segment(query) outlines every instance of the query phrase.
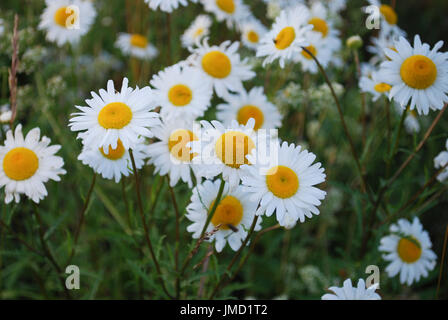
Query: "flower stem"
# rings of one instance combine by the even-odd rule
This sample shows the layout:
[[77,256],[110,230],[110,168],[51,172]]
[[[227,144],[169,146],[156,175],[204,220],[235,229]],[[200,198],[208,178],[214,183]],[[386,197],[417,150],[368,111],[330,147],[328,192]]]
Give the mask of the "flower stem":
[[139,178],[137,169],[135,163],[135,161],[132,150],[130,148],[129,152],[135,179],[135,184],[137,196],[139,211],[141,218],[144,230],[145,237],[149,251],[157,272],[159,281],[165,294],[171,299],[173,299],[173,297],[168,291],[166,287],[163,279],[161,270],[150,239],[148,227],[145,220],[142,200],[141,198]]
[[[178,272],[179,272],[179,256],[180,234],[179,228],[180,222],[180,215],[175,195],[173,188],[169,185],[169,181],[168,183],[170,192],[173,205],[175,212],[176,217],[175,222],[176,220],[175,241],[175,270],[177,274],[176,277],[175,285],[176,291],[176,299],[179,299],[180,295],[180,276]],[[168,175],[166,179],[169,179]]]

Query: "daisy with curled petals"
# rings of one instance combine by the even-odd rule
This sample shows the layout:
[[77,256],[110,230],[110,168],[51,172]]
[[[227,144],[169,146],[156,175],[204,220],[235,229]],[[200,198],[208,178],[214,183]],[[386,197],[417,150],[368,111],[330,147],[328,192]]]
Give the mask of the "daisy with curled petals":
[[[122,176],[128,176],[132,171],[130,168],[132,167],[129,153],[129,150],[125,149],[120,139],[118,141],[115,149],[109,146],[109,150],[106,154],[102,148],[93,148],[88,146],[84,146],[83,149],[78,158],[84,165],[87,165],[93,169],[96,173],[101,174],[104,179],[114,179],[117,184],[120,181]],[[144,165],[144,160],[147,156],[145,152],[146,146],[143,139],[139,139],[138,142],[132,151],[135,160],[136,168],[139,169]]]
[[246,157],[252,150],[256,150],[257,144],[257,135],[254,130],[255,120],[250,118],[246,125],[239,125],[236,121],[232,121],[230,125],[226,127],[218,121],[201,121],[202,131],[198,141],[194,141],[190,143],[192,151],[197,154],[193,159],[193,163],[198,164],[202,164],[200,175],[209,179],[221,174],[224,180],[229,183],[229,188],[234,188],[239,184],[241,177],[241,166],[244,164],[250,164]]
[[278,156],[276,161],[261,161],[256,159],[254,152],[247,156],[248,161],[255,164],[248,166],[244,166],[240,169],[243,171],[242,178],[243,190],[251,194],[251,199],[260,204],[256,214],[270,216],[276,211],[276,217],[280,225],[290,229],[295,225],[297,221],[304,222],[306,217],[311,218],[313,214],[318,215],[320,210],[317,207],[325,197],[326,193],[314,186],[325,181],[324,167],[322,168],[320,163],[312,164],[316,158],[315,155],[305,150],[301,150],[301,147],[283,142],[278,148]]
[[[439,153],[434,159],[434,165],[436,169],[440,169],[448,164],[448,138],[446,141],[446,150]],[[445,181],[448,177],[448,167],[447,167],[437,176],[437,180],[441,182]]]
[[237,92],[243,90],[242,82],[253,78],[255,74],[247,63],[247,59],[242,61],[239,54],[237,52],[239,46],[239,42],[230,43],[230,41],[226,41],[218,46],[215,45],[210,47],[207,42],[207,39],[204,39],[203,43],[197,48],[191,50],[194,56],[191,60],[194,66],[203,73],[212,84],[216,93],[220,97],[225,97],[230,91]]
[[419,114],[428,114],[430,109],[435,110],[442,109],[444,105],[448,100],[448,53],[442,53],[437,51],[443,46],[443,41],[439,41],[431,51],[428,44],[421,42],[420,38],[417,34],[414,39],[413,47],[405,38],[401,37],[395,44],[396,51],[386,48],[385,53],[390,60],[382,63],[380,67],[380,76],[392,86],[389,94],[389,98],[394,100],[400,104],[402,108],[406,107],[410,100],[410,110],[417,109]]
[[205,11],[213,13],[218,21],[226,21],[227,26],[230,28],[235,24],[239,22],[247,19],[250,15],[250,11],[248,7],[244,4],[242,0],[201,0],[204,7]]
[[365,283],[363,279],[359,279],[358,282],[357,287],[353,287],[351,279],[344,280],[343,287],[336,287],[334,286],[329,288],[329,291],[334,292],[332,293],[326,294],[321,297],[322,300],[381,300],[381,296],[375,292],[378,287],[378,283],[376,283],[367,288]]
[[433,270],[436,264],[437,255],[431,250],[432,244],[428,234],[423,228],[418,218],[415,217],[412,223],[405,219],[398,220],[397,224],[391,224],[390,229],[391,235],[383,237],[380,242],[379,250],[385,253],[382,258],[390,262],[386,269],[389,277],[393,277],[400,273],[400,283],[410,285],[414,282],[418,282],[422,276],[426,277],[429,271]]
[[[308,41],[309,45],[305,47],[320,63],[324,68],[329,64],[332,58],[332,52],[323,40],[320,34],[311,32],[306,35],[307,43]],[[318,72],[318,68],[313,58],[309,53],[304,50],[293,59],[300,63],[303,71],[306,71],[315,74]]]
[[380,80],[381,78],[378,71],[371,71],[370,76],[366,75],[361,76],[359,83],[359,87],[362,93],[363,92],[369,93],[373,95],[372,101],[376,101],[382,96],[387,95],[391,88],[390,85]]
[[251,49],[257,49],[261,38],[267,33],[267,29],[261,22],[254,18],[249,20],[242,23],[240,27],[241,31],[241,35],[242,43],[247,47]]
[[165,69],[154,75],[150,83],[153,87],[154,97],[157,105],[162,107],[161,112],[162,116],[166,118],[174,118],[195,119],[202,116],[210,105],[213,92],[212,86],[201,72],[195,68],[187,66],[181,67],[178,63]]
[[[185,6],[189,5],[188,4],[187,0],[144,0],[149,6],[152,10],[157,10],[159,7],[161,11],[172,13],[171,12],[179,7],[179,5]],[[193,2],[197,2],[197,0],[190,0]]]
[[[256,203],[252,202],[244,192],[238,187],[232,191],[226,183],[223,194],[214,214],[205,232],[209,232],[218,227],[218,231],[211,236],[207,241],[215,241],[215,249],[221,253],[227,242],[233,251],[237,251],[246,237],[255,217]],[[205,225],[209,213],[212,209],[215,201],[219,192],[220,184],[219,179],[213,182],[206,179],[203,183],[194,188],[190,203],[187,207],[187,212],[186,217],[193,223],[187,227],[187,231],[193,233],[193,238],[198,240]],[[258,219],[254,230],[257,231],[261,229],[261,219]]]
[[46,8],[41,16],[41,20],[39,24],[38,29],[46,31],[46,39],[51,42],[55,42],[59,47],[67,43],[74,44],[78,43],[81,37],[87,33],[93,23],[96,16],[96,11],[92,3],[92,2],[84,0],[46,0]]
[[148,41],[146,37],[140,34],[134,33],[136,34],[120,33],[116,42],[115,46],[121,50],[123,54],[134,57],[144,60],[150,60],[154,58],[158,55],[158,50],[150,43]]
[[303,10],[304,6],[297,6],[296,8],[289,10],[283,10],[276,19],[271,29],[260,41],[256,55],[258,57],[266,57],[263,63],[265,65],[279,59],[279,64],[284,69],[285,61],[290,60],[302,51],[302,46],[307,46],[308,44],[305,38],[305,33],[312,29],[312,26],[307,23],[308,14],[306,10]]
[[81,112],[74,113],[69,125],[72,131],[83,131],[77,135],[83,140],[84,145],[94,148],[98,148],[102,147],[106,155],[109,151],[109,145],[113,149],[117,148],[118,142],[120,139],[125,149],[134,149],[139,142],[139,136],[146,137],[152,137],[153,135],[150,129],[160,123],[159,116],[156,112],[150,112],[154,107],[152,90],[148,87],[133,89],[128,86],[128,79],[124,77],[121,92],[116,92],[113,81],[109,80],[107,86],[107,91],[101,88],[98,94],[91,92],[93,98],[85,100],[88,106],[75,106]]
[[0,187],[5,187],[5,203],[10,203],[13,199],[17,204],[20,200],[20,195],[23,194],[36,203],[43,199],[47,196],[47,191],[44,184],[49,180],[60,181],[59,175],[67,173],[63,168],[64,162],[62,158],[55,155],[61,146],[57,145],[49,146],[51,140],[44,136],[40,140],[40,128],[35,128],[29,131],[25,138],[22,133],[22,127],[20,124],[15,127],[14,135],[10,129],[6,134],[6,139],[3,146],[0,146],[0,160],[2,164],[0,172]]
[[[192,121],[187,121],[181,117],[166,122],[162,117],[162,125],[153,128],[154,135],[159,141],[151,144],[147,147],[146,152],[149,157],[148,164],[153,164],[155,167],[155,174],[159,174],[163,176],[168,174],[170,179],[170,186],[174,187],[180,179],[187,184],[191,189],[192,185],[192,172],[194,175],[198,171],[191,159],[196,155],[190,152],[189,142],[198,140],[198,134],[199,124]],[[196,180],[199,178],[196,174]]]
[[212,22],[211,18],[207,15],[198,15],[192,23],[186,30],[182,36],[181,35],[182,46],[186,48],[190,47],[198,43],[205,37],[209,35],[210,29]]
[[227,102],[217,106],[217,119],[223,123],[226,126],[230,125],[232,121],[237,120],[240,125],[246,125],[252,117],[255,121],[254,130],[263,129],[273,129],[281,126],[282,117],[276,106],[269,102],[261,87],[255,87],[248,92],[244,90],[236,94],[227,96],[223,99]]

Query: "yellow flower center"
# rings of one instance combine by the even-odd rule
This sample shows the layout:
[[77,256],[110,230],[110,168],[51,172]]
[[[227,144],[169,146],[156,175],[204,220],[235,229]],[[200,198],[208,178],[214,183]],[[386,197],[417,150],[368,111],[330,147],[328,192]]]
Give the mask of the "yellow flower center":
[[219,8],[229,14],[232,14],[235,10],[235,5],[233,0],[216,0],[216,3]]
[[108,104],[102,108],[98,115],[98,121],[101,126],[106,129],[120,129],[126,126],[132,119],[133,115],[131,109],[125,104],[121,102],[113,102]]
[[179,84],[174,86],[169,90],[168,95],[169,101],[174,105],[178,107],[182,107],[189,104],[191,102],[192,98],[192,92],[190,88],[188,86]]
[[422,55],[413,55],[405,60],[402,65],[400,71],[401,77],[404,82],[410,87],[416,89],[425,89],[431,86],[435,81],[437,77],[437,68],[433,61],[427,57]]
[[102,155],[106,158],[110,160],[118,160],[122,158],[125,153],[125,149],[120,139],[118,139],[117,143],[117,147],[114,149],[113,150],[111,146],[109,146],[108,154],[105,154],[103,150],[103,148],[99,148],[100,151]]
[[[214,226],[221,225],[220,229],[228,230],[230,225],[234,227],[238,226],[242,220],[243,214],[243,207],[240,201],[236,198],[232,196],[227,196],[222,199],[217,207],[215,212],[211,220]],[[215,201],[214,200],[211,205],[212,209]]]
[[[311,52],[312,55],[316,57],[317,51],[317,50],[313,45],[309,45],[311,46],[306,47],[307,50]],[[313,59],[311,55],[307,52],[304,50],[302,50],[302,54],[305,58],[310,60]]]
[[280,50],[283,50],[289,47],[295,39],[296,36],[295,31],[293,27],[284,27],[278,34],[275,40],[274,41],[276,48]]
[[62,27],[66,28],[71,25],[72,25],[76,22],[77,16],[77,12],[72,9],[68,7],[62,7],[57,10],[56,11],[54,15],[54,20],[56,24]]
[[399,241],[397,249],[399,257],[405,262],[408,263],[412,263],[416,261],[420,258],[422,251],[420,245],[420,244],[416,239],[412,239],[412,240],[405,238],[403,238]]
[[194,37],[198,37],[203,34],[204,30],[203,28],[199,28],[195,31],[194,36]]
[[39,160],[35,152],[27,148],[22,147],[18,147],[9,151],[5,156],[3,162],[3,169],[5,173],[10,179],[19,181],[28,179],[34,175],[37,170],[39,166]]
[[374,90],[380,93],[384,93],[390,91],[391,87],[389,84],[383,83],[379,83],[374,86]]
[[211,76],[215,78],[220,78],[218,79],[226,78],[230,73],[232,69],[231,61],[227,55],[219,51],[211,51],[203,56],[202,61],[202,66],[205,72]]
[[267,172],[266,181],[268,189],[277,197],[282,199],[289,198],[296,194],[299,187],[299,180],[297,174],[291,169],[285,166],[277,166],[273,167]]
[[328,25],[325,20],[322,19],[317,17],[313,17],[307,22],[312,25],[313,25],[313,31],[319,32],[321,33],[323,38],[324,38],[327,36],[329,29]]
[[398,18],[395,11],[391,6],[387,5],[381,5],[380,8],[380,12],[384,17],[387,22],[392,25],[398,24],[397,23]]
[[147,38],[142,35],[138,34],[132,34],[130,38],[130,42],[132,46],[142,48],[146,48],[148,44],[148,42]]
[[221,135],[217,140],[215,146],[216,153],[218,158],[226,165],[233,168],[238,168],[244,164],[249,164],[248,159],[247,161],[246,156],[250,153],[255,146],[254,142],[249,136],[244,133],[236,131],[230,131]]
[[246,105],[239,109],[239,110],[237,114],[237,121],[241,124],[245,126],[250,118],[254,118],[255,122],[254,130],[257,130],[263,125],[264,121],[264,115],[262,111],[257,107],[253,105]]
[[168,143],[168,148],[171,154],[176,158],[181,161],[186,162],[190,162],[196,154],[190,153],[192,148],[187,147],[186,144],[193,141],[199,140],[196,136],[192,131],[184,129],[178,129],[171,133]]
[[258,43],[259,41],[259,35],[254,31],[252,30],[248,32],[247,37],[248,40],[253,43]]

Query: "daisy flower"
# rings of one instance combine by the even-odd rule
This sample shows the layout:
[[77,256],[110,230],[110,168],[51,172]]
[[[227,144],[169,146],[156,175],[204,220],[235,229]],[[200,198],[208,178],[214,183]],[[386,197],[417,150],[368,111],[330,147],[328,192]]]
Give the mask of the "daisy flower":
[[344,280],[343,287],[331,287],[328,289],[334,293],[330,294],[326,294],[322,296],[321,300],[381,300],[381,296],[374,291],[378,288],[378,284],[371,285],[370,287],[366,288],[366,285],[363,279],[359,279],[358,282],[357,287],[353,287],[351,279]]
[[[105,153],[102,148],[93,148],[89,146],[84,146],[83,149],[78,158],[85,165],[87,165],[93,169],[96,173],[101,174],[104,179],[114,179],[117,184],[120,181],[122,176],[128,176],[132,171],[131,166],[132,168],[129,152],[129,150],[125,149],[121,140],[117,140],[117,146],[114,150],[110,145],[107,153]],[[143,139],[139,139],[138,142],[132,151],[137,169],[141,169],[144,164],[144,160],[147,156],[145,153],[146,146]]]
[[397,25],[398,20],[398,16],[395,10],[391,6],[386,4],[381,4],[380,0],[368,0],[369,4],[378,8],[380,13],[381,21],[380,33],[385,34],[391,34],[397,36],[405,36],[404,31],[400,29]]
[[205,38],[203,42],[198,48],[192,49],[192,52],[194,56],[191,60],[194,66],[203,73],[212,84],[216,93],[220,97],[224,97],[231,91],[238,92],[243,90],[242,82],[252,78],[256,75],[251,69],[247,62],[247,59],[241,61],[240,56],[237,52],[239,46],[239,42],[230,43],[230,41],[226,41],[218,46],[209,46]]
[[[438,154],[434,159],[434,165],[436,169],[439,169],[447,165],[448,161],[448,138],[446,141],[446,151],[443,151]],[[448,177],[448,167],[447,167],[437,176],[437,180],[441,182],[445,181]]]
[[195,119],[202,116],[210,105],[213,92],[212,87],[207,78],[197,69],[187,66],[181,67],[178,63],[165,69],[154,75],[150,83],[154,88],[154,97],[157,105],[161,106],[161,115],[167,118],[178,118]]
[[230,125],[232,121],[237,120],[240,125],[246,125],[251,117],[255,120],[254,130],[263,129],[273,129],[281,126],[282,117],[276,106],[269,102],[261,87],[255,87],[248,92],[244,90],[237,94],[227,96],[224,99],[227,103],[217,105],[217,119],[222,122],[226,126]]
[[417,115],[414,110],[405,111],[407,112],[404,122],[405,129],[408,134],[412,134],[417,133],[420,131],[420,125],[418,121]]
[[218,21],[226,21],[227,27],[231,28],[234,24],[247,19],[250,15],[250,11],[248,7],[244,4],[242,0],[201,0],[204,7],[205,11],[213,13]]
[[128,85],[128,79],[124,77],[121,92],[116,92],[113,81],[109,80],[107,84],[107,91],[103,89],[99,90],[99,95],[93,92],[91,92],[93,98],[85,100],[88,106],[76,106],[81,112],[74,113],[69,125],[72,131],[82,131],[77,137],[83,139],[83,144],[93,148],[98,148],[103,147],[103,151],[107,154],[110,146],[115,150],[120,139],[125,149],[134,149],[139,142],[139,136],[146,137],[152,137],[153,135],[150,128],[159,124],[160,122],[158,114],[150,111],[154,108],[152,90],[148,87],[132,89]]
[[9,203],[14,199],[17,204],[20,200],[20,194],[23,194],[36,203],[45,198],[48,194],[44,184],[49,180],[60,181],[59,175],[67,173],[63,168],[64,162],[62,158],[55,155],[61,146],[57,145],[49,146],[51,140],[45,136],[40,139],[40,128],[34,128],[24,137],[22,131],[22,125],[17,125],[13,134],[11,129],[6,134],[6,139],[3,146],[0,146],[0,160],[2,164],[0,172],[0,187],[5,187],[5,203]]
[[[332,53],[328,46],[325,45],[325,43],[320,34],[313,32],[311,32],[306,35],[307,42],[310,44],[305,48],[313,54],[322,65],[325,69],[330,62],[332,58]],[[302,70],[315,74],[319,71],[317,65],[311,55],[302,49],[301,53],[294,57],[294,61],[298,62],[302,65]]]
[[[211,236],[207,241],[211,242],[215,240],[215,248],[220,253],[228,242],[233,251],[237,251],[246,237],[255,217],[256,203],[252,202],[244,192],[238,187],[232,191],[227,184],[226,184],[220,201],[206,231],[210,232],[215,228],[219,226],[218,231]],[[206,222],[209,213],[213,206],[218,194],[220,186],[220,180],[213,181],[206,180],[194,188],[190,203],[187,207],[187,212],[186,217],[193,223],[187,227],[187,231],[193,233],[193,238],[198,240]],[[256,232],[261,229],[261,219],[258,219],[255,229]]]
[[252,195],[251,199],[260,203],[256,214],[270,216],[276,211],[276,216],[280,225],[289,228],[293,227],[297,221],[304,222],[306,217],[311,218],[313,214],[318,215],[319,211],[317,207],[325,197],[327,193],[313,186],[325,181],[324,167],[322,168],[320,163],[312,164],[317,156],[305,150],[301,150],[301,147],[283,142],[278,148],[278,156],[275,162],[266,167],[261,163],[268,163],[265,161],[257,161],[254,152],[247,156],[248,161],[255,164],[248,166],[242,166],[243,173],[241,174],[242,178],[243,189]]
[[448,101],[448,53],[442,53],[437,51],[443,46],[443,41],[439,41],[431,51],[428,44],[421,42],[420,38],[417,34],[414,39],[414,46],[412,47],[408,41],[402,37],[395,44],[396,51],[386,48],[385,53],[391,61],[384,61],[381,65],[380,73],[382,78],[386,80],[392,87],[389,93],[389,98],[396,100],[404,109],[410,101],[410,110],[416,108],[419,114],[428,114],[430,109],[436,110],[443,108],[444,103]]
[[377,101],[381,96],[386,95],[390,91],[391,87],[389,84],[385,83],[380,80],[381,78],[378,71],[372,71],[369,76],[361,76],[359,83],[359,87],[362,92],[369,93],[373,95],[372,101]]
[[297,6],[296,8],[286,11],[284,9],[276,19],[271,29],[260,41],[256,55],[258,57],[266,57],[263,63],[265,65],[279,59],[279,64],[284,69],[285,61],[290,60],[296,55],[301,53],[302,48],[300,47],[308,45],[304,35],[308,31],[312,28],[312,25],[307,24],[308,16],[308,12],[304,10],[305,6]]
[[211,18],[207,15],[198,15],[191,25],[189,26],[181,37],[182,46],[186,48],[190,47],[198,43],[205,37],[209,35],[210,29],[212,22]]
[[241,177],[241,166],[249,163],[246,157],[251,151],[257,147],[257,136],[254,130],[255,120],[250,118],[246,125],[241,125],[234,121],[231,122],[230,126],[226,127],[218,121],[201,121],[203,130],[198,141],[194,141],[190,143],[192,151],[198,155],[193,158],[193,163],[198,164],[202,164],[201,175],[209,179],[221,174],[224,180],[229,183],[230,187],[233,188],[239,184]]
[[339,31],[335,28],[331,19],[330,20],[329,12],[321,2],[314,2],[311,6],[309,10],[309,17],[308,23],[313,25],[312,32],[320,35],[325,45],[331,53],[340,49],[341,47],[341,41],[339,37]]
[[118,48],[126,55],[132,56],[141,59],[146,60],[150,60],[154,58],[158,55],[158,50],[150,43],[148,41],[146,37],[140,34],[136,34],[120,33],[116,42],[115,45]]
[[[188,4],[187,0],[144,0],[145,4],[146,2],[152,10],[157,10],[160,6],[160,10],[171,13],[171,12],[179,7],[179,5],[185,6],[189,5]],[[190,0],[193,2],[197,2],[197,0]]]
[[88,32],[96,17],[96,11],[92,3],[93,2],[82,0],[46,0],[46,7],[41,16],[41,20],[37,29],[46,31],[46,39],[51,42],[55,42],[59,47],[67,43],[74,44],[78,43],[81,37]]
[[[157,127],[153,128],[154,135],[160,141],[152,143],[148,146],[146,151],[149,157],[148,164],[152,164],[156,167],[154,174],[159,174],[163,176],[168,174],[170,179],[170,186],[174,187],[180,179],[187,184],[191,188],[193,184],[191,174],[196,172],[197,170],[194,164],[192,164],[192,159],[195,155],[191,153],[191,149],[187,143],[198,140],[197,133],[199,125],[191,121],[186,121],[181,117],[174,120],[168,121],[162,121],[162,125]],[[199,178],[196,174],[196,181]]]
[[385,55],[384,48],[388,48],[395,51],[395,42],[399,39],[397,38],[399,37],[387,35],[389,36],[381,35],[381,34],[377,37],[375,37],[371,39],[372,44],[369,46],[367,46],[367,51],[375,55],[375,61],[381,62],[387,59],[389,58]]
[[346,7],[346,1],[348,0],[324,0],[325,3],[329,9],[330,12],[333,13],[337,13],[345,9]]
[[431,250],[432,244],[427,232],[423,230],[423,227],[416,216],[412,223],[405,219],[400,219],[397,224],[391,224],[390,229],[391,235],[383,237],[380,242],[379,250],[386,253],[382,258],[390,262],[386,269],[389,277],[393,277],[400,273],[400,283],[410,285],[414,282],[418,282],[422,276],[426,277],[429,271],[433,270],[436,264],[437,255]]
[[257,49],[259,43],[261,38],[267,33],[267,28],[260,22],[256,18],[248,20],[242,23],[240,27],[241,31],[241,36],[242,42],[247,48],[252,49]]

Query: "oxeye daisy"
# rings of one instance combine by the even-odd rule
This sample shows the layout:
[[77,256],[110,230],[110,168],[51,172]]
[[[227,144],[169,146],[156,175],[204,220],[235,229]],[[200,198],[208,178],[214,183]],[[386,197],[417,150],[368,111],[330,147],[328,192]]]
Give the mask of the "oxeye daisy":
[[[121,140],[118,140],[116,149],[109,146],[109,149],[107,153],[103,151],[103,148],[93,148],[88,146],[84,146],[82,151],[77,158],[85,165],[87,165],[93,169],[96,173],[101,174],[104,179],[114,179],[117,184],[123,176],[128,176],[132,171],[132,167],[129,152],[129,150],[125,149]],[[138,142],[132,150],[137,170],[140,169],[144,164],[144,160],[147,156],[145,152],[146,146],[143,139],[139,139]]]
[[41,20],[38,27],[41,30],[46,31],[46,39],[51,42],[55,42],[59,47],[67,43],[74,44],[78,43],[81,37],[88,32],[96,16],[96,11],[92,3],[92,2],[84,0],[46,0],[46,7],[41,16]]
[[437,255],[431,250],[432,244],[427,232],[423,230],[423,227],[416,216],[412,223],[405,219],[398,220],[397,224],[391,224],[390,229],[391,235],[383,237],[380,243],[379,250],[385,253],[382,258],[390,263],[385,270],[391,278],[400,273],[400,283],[410,285],[414,282],[418,282],[422,276],[426,277],[429,271],[433,270],[436,264]]
[[0,146],[0,160],[2,164],[0,172],[0,187],[5,187],[5,203],[10,203],[13,199],[17,204],[20,200],[20,194],[23,194],[36,203],[43,199],[47,196],[47,191],[44,184],[49,180],[60,181],[59,175],[67,173],[63,168],[64,162],[62,158],[55,155],[61,146],[57,145],[49,146],[51,140],[44,136],[40,139],[40,128],[35,128],[29,131],[25,138],[22,133],[22,127],[19,123],[16,127],[13,134],[11,129],[6,134],[6,139],[3,146]]
[[[144,0],[149,6],[152,10],[157,10],[159,7],[161,11],[167,12],[171,12],[179,7],[179,5],[185,6],[189,5],[188,4],[187,0]],[[197,0],[190,0],[193,2],[197,2]]]
[[209,35],[210,29],[212,22],[211,18],[207,15],[198,15],[189,27],[185,31],[181,38],[182,46],[186,48],[190,47],[198,43],[205,37]]
[[379,8],[381,20],[380,32],[384,34],[393,34],[397,36],[404,36],[404,32],[397,26],[398,18],[397,12],[395,11],[393,7],[387,4],[383,4],[378,0],[368,0],[370,5]]
[[266,57],[263,64],[271,63],[277,59],[279,59],[280,66],[283,68],[285,64],[285,61],[290,60],[302,51],[302,46],[307,46],[308,44],[304,36],[306,32],[313,28],[307,23],[308,17],[308,12],[304,10],[305,6],[299,6],[287,11],[284,9],[276,19],[271,29],[260,41],[256,55],[258,57]]
[[391,61],[385,61],[381,64],[380,75],[392,87],[389,93],[389,98],[396,100],[404,109],[410,103],[410,109],[412,110],[416,108],[419,114],[428,114],[430,109],[435,110],[443,108],[444,103],[448,101],[448,53],[442,53],[437,51],[443,46],[443,41],[439,41],[431,51],[429,45],[421,42],[420,38],[417,34],[414,39],[413,47],[405,38],[401,37],[395,44],[396,51],[386,48],[385,53]]
[[322,300],[381,300],[381,296],[375,292],[378,287],[378,284],[371,285],[370,287],[366,288],[366,285],[363,279],[359,279],[358,282],[357,287],[353,287],[351,279],[344,280],[343,287],[336,287],[334,286],[329,288],[329,291],[334,292],[332,293],[326,294],[321,297]]
[[330,20],[329,12],[321,2],[314,2],[311,6],[309,10],[309,14],[308,23],[313,25],[312,32],[320,35],[327,48],[331,53],[340,49],[341,47],[341,41],[339,37],[339,31],[335,28],[331,19]]
[[251,49],[257,49],[261,38],[268,32],[267,28],[260,22],[254,18],[244,22],[240,25],[242,43],[247,47]]
[[389,35],[381,35],[381,34],[377,37],[375,37],[371,39],[372,44],[368,46],[367,47],[367,51],[375,55],[373,59],[374,59],[375,62],[381,62],[389,58],[385,55],[384,48],[388,48],[395,51],[395,43],[398,39],[398,37]]
[[241,166],[244,164],[250,164],[246,157],[252,150],[256,150],[257,144],[257,136],[254,130],[255,120],[250,118],[246,125],[239,125],[236,121],[232,121],[230,125],[226,127],[218,121],[201,121],[202,129],[200,140],[191,142],[192,151],[198,155],[193,158],[193,163],[202,164],[201,175],[207,178],[212,178],[222,173],[223,179],[228,182],[231,188],[235,187],[239,184],[241,177]]
[[273,129],[281,126],[282,117],[276,106],[269,102],[261,87],[255,87],[248,92],[244,90],[236,94],[226,96],[224,99],[226,103],[217,105],[217,119],[222,122],[226,126],[230,125],[232,121],[237,120],[240,125],[246,125],[251,117],[255,120],[254,130],[263,129]]
[[[328,46],[326,46],[320,34],[311,32],[306,35],[306,37],[308,44],[305,48],[317,59],[324,68],[328,65],[332,57],[332,53]],[[304,50],[293,59],[300,63],[303,71],[309,72],[313,74],[318,73],[318,68],[313,58],[309,53]]]
[[[220,201],[206,231],[211,232],[214,228],[218,228],[218,231],[206,241],[215,241],[215,249],[221,253],[227,242],[234,252],[240,248],[253,222],[256,208],[256,203],[252,202],[244,192],[238,187],[232,191],[227,184],[226,184]],[[220,180],[213,182],[206,179],[203,183],[194,188],[190,203],[187,207],[187,212],[186,217],[193,223],[187,227],[187,232],[192,232],[195,239],[199,238],[206,222],[208,214],[211,211],[218,194],[220,186]],[[258,219],[255,229],[255,231],[261,230],[261,219]]]
[[326,0],[324,1],[328,8],[331,13],[337,13],[345,9],[346,7],[346,1],[348,0]]
[[165,69],[154,76],[150,83],[154,89],[153,93],[157,105],[161,106],[161,115],[167,118],[174,118],[195,119],[202,116],[210,105],[213,92],[212,86],[202,73],[195,68],[186,66],[181,67],[178,63]]
[[[414,110],[406,110],[407,114],[404,121],[404,125],[407,133],[411,134],[418,133],[420,130],[420,125],[418,120],[417,115]],[[403,110],[400,111],[404,112]]]
[[[446,147],[445,145],[446,150],[439,153],[434,159],[434,165],[436,169],[439,169],[447,165],[448,161],[448,138],[446,141]],[[445,181],[448,177],[448,167],[447,167],[437,176],[437,180],[441,182]]]
[[124,33],[120,33],[117,39],[115,46],[121,50],[123,54],[135,57],[141,59],[146,60],[150,60],[154,58],[158,55],[158,51],[148,40],[145,36],[137,33],[132,34]]
[[237,92],[243,90],[242,82],[252,78],[256,75],[251,69],[247,62],[247,59],[241,61],[240,56],[237,52],[239,46],[239,42],[230,43],[230,41],[226,41],[218,46],[209,46],[205,38],[203,42],[198,48],[192,49],[192,52],[194,56],[191,60],[195,67],[202,72],[213,85],[216,94],[220,97],[226,96],[230,91]]
[[369,76],[361,76],[359,83],[359,87],[361,91],[372,94],[372,100],[377,101],[382,95],[386,96],[389,92],[392,87],[388,84],[380,80],[381,78],[379,75],[378,71],[372,71]]
[[187,121],[181,117],[168,121],[162,121],[162,125],[154,128],[153,131],[155,136],[159,141],[153,143],[148,146],[146,151],[149,157],[148,163],[155,165],[155,172],[163,176],[168,174],[170,179],[170,185],[174,187],[180,179],[192,188],[192,173],[196,175],[196,181],[198,177],[195,173],[198,171],[192,163],[192,159],[195,155],[189,146],[189,142],[198,140],[198,135],[199,125],[191,121]]
[[325,181],[324,167],[322,168],[320,163],[312,164],[317,156],[305,150],[301,150],[301,147],[283,142],[278,148],[278,159],[269,165],[265,166],[266,161],[257,161],[254,152],[247,156],[248,161],[254,163],[254,165],[242,167],[242,183],[245,191],[252,195],[251,199],[260,203],[256,214],[270,216],[276,211],[276,216],[280,225],[290,228],[299,220],[304,223],[306,217],[311,218],[313,214],[318,215],[319,211],[317,207],[325,197],[326,193],[314,186]]
[[244,4],[242,0],[201,0],[205,10],[208,12],[213,13],[218,21],[226,21],[228,28],[232,27],[234,24],[247,19],[250,15],[250,11],[248,7]]
[[153,137],[150,128],[160,124],[159,115],[154,112],[150,112],[154,107],[152,90],[148,87],[132,89],[128,85],[128,79],[124,77],[121,92],[116,92],[113,81],[109,80],[107,84],[107,91],[103,89],[99,90],[99,95],[93,92],[91,92],[93,98],[85,100],[88,106],[76,106],[81,112],[74,113],[69,125],[72,131],[83,131],[77,135],[83,139],[83,143],[89,147],[96,148],[103,147],[103,151],[107,154],[110,145],[112,149],[117,149],[118,141],[120,139],[125,149],[134,148],[139,142],[139,136],[146,137]]

